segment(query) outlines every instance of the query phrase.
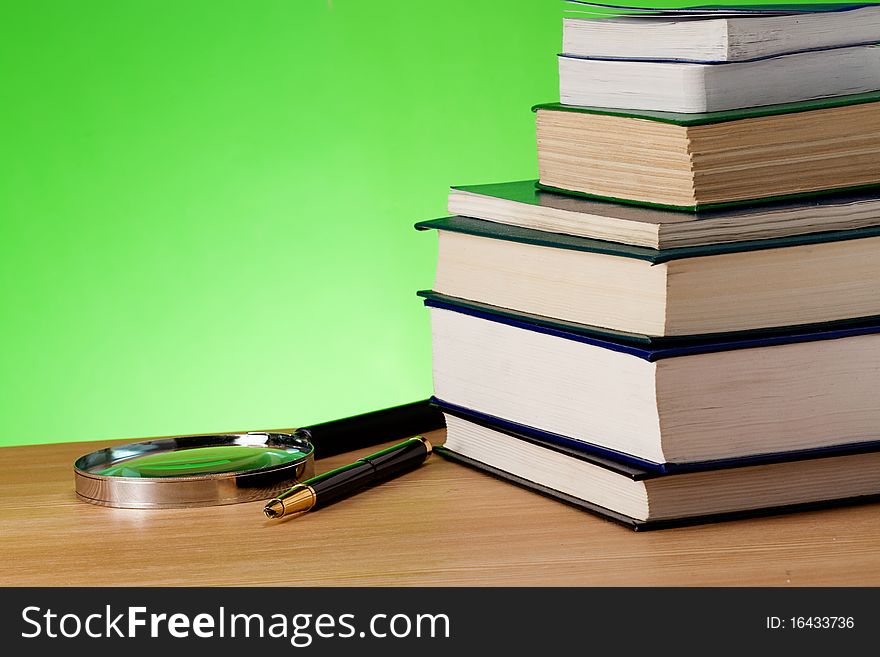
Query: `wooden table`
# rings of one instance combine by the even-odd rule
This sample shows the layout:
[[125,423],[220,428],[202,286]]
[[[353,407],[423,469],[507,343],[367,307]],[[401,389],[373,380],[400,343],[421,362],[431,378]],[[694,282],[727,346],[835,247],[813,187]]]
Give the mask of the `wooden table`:
[[[668,530],[638,533],[435,456],[421,469],[315,513],[280,522],[270,522],[261,515],[262,502],[210,508],[148,511],[104,508],[77,501],[73,491],[72,461],[78,456],[112,442],[1,448],[0,458],[0,585],[880,585],[880,504]],[[376,448],[320,460],[316,469],[323,472]]]

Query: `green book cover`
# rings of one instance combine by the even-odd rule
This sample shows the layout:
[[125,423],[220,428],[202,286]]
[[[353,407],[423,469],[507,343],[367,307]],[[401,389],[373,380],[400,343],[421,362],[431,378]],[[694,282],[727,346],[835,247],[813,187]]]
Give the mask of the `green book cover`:
[[774,203],[784,204],[801,200],[817,199],[880,190],[880,185],[874,184],[797,193],[717,203],[707,203],[689,206],[679,206],[615,197],[604,196],[550,186],[537,182],[536,187],[543,191],[576,197],[637,207],[676,212],[703,213],[735,209]]
[[557,209],[584,214],[655,225],[688,223],[728,218],[747,212],[758,213],[809,207],[818,207],[829,204],[847,204],[880,199],[880,186],[869,186],[859,190],[848,190],[841,192],[819,192],[760,202],[747,207],[737,204],[730,207],[701,206],[695,211],[673,207],[654,206],[633,201],[607,200],[597,197],[541,185],[537,179],[519,181],[453,186],[452,189],[497,199],[536,207]]
[[880,236],[880,226],[838,231],[832,231],[801,235],[728,243],[659,249],[624,244],[558,233],[552,233],[460,216],[452,216],[415,223],[416,230],[443,230],[476,236],[548,247],[611,255],[647,261],[653,265],[680,259],[834,242]]
[[616,199],[610,200],[595,196],[560,190],[541,185],[537,179],[519,181],[471,185],[452,186],[452,189],[538,207],[545,207],[645,223],[656,224],[690,221],[706,216],[722,214],[718,212],[697,212],[680,210],[676,208],[655,208],[639,203],[622,203]]
[[769,116],[805,112],[862,104],[880,102],[880,91],[870,92],[766,106],[702,113],[686,113],[580,106],[572,106],[559,103],[548,103],[533,105],[532,110],[536,112],[542,110],[594,114],[647,120],[678,125],[686,127],[713,124]]

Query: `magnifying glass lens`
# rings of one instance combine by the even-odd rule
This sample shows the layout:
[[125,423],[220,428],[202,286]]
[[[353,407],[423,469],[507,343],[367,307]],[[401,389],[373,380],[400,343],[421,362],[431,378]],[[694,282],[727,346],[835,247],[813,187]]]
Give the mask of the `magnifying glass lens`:
[[254,471],[290,463],[304,458],[309,455],[303,452],[270,448],[261,448],[233,445],[185,449],[136,457],[93,472],[102,476],[159,478],[215,474],[221,473]]

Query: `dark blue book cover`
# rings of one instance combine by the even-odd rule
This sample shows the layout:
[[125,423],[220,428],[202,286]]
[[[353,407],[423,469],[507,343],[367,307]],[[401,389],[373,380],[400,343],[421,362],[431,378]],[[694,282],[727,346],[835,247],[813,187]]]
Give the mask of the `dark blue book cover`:
[[[532,444],[598,466],[635,481],[664,477],[674,477],[696,472],[708,472],[721,469],[748,468],[765,464],[829,458],[880,451],[880,441],[835,447],[784,453],[752,458],[691,464],[681,467],[671,464],[654,464],[559,436],[458,407],[433,398],[432,403],[443,412]],[[660,529],[727,520],[880,501],[880,495],[864,495],[703,515],[657,520],[634,518],[594,503],[505,471],[440,446],[435,449],[441,456],[504,480],[601,516],[639,531]]]
[[586,442],[510,421],[460,406],[432,397],[430,403],[441,411],[548,449],[594,464],[636,480],[643,480],[662,476],[715,470],[871,452],[880,450],[880,439],[872,441],[743,457],[728,459],[682,463],[657,463]]
[[419,291],[426,307],[447,310],[515,327],[624,353],[652,362],[664,359],[724,351],[845,338],[880,333],[880,318],[875,317],[816,324],[706,336],[691,336],[679,338],[660,338],[616,331],[533,315],[427,291]]

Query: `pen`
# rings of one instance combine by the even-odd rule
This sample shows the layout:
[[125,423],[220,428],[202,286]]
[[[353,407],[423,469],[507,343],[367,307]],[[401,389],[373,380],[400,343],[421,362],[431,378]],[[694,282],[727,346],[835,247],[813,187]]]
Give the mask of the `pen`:
[[432,447],[429,441],[422,437],[416,437],[357,460],[352,463],[317,476],[296,485],[269,501],[264,508],[265,515],[272,519],[320,508],[355,493],[364,488],[408,471],[422,464],[432,452]]

